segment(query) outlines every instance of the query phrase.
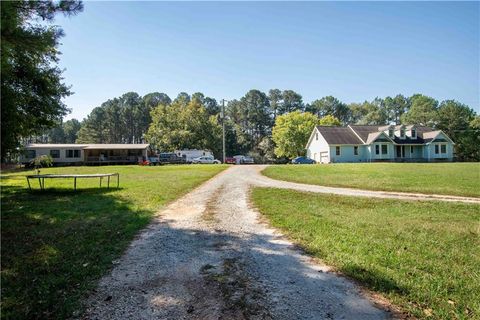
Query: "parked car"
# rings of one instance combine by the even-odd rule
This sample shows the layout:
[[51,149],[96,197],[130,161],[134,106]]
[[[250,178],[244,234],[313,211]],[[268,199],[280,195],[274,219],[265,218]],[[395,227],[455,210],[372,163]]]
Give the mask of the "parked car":
[[254,159],[252,157],[248,156],[241,155],[237,155],[232,158],[235,158],[236,162],[236,164],[254,164]]
[[203,156],[201,157],[200,157],[192,159],[192,163],[197,164],[219,164],[222,162],[216,159],[212,156]]
[[148,157],[149,165],[157,166],[155,165],[158,165],[156,164],[161,165],[161,163],[158,156],[151,156],[153,157]]
[[236,164],[236,159],[233,157],[226,157],[225,159],[225,163],[228,164]]
[[159,158],[160,165],[161,164],[179,164],[186,163],[186,158],[184,157],[179,156],[175,153],[170,153],[164,152],[166,153],[160,153],[158,158]]
[[292,160],[292,164],[314,164],[317,162],[314,160],[304,156],[299,156],[301,157],[296,157],[296,158]]

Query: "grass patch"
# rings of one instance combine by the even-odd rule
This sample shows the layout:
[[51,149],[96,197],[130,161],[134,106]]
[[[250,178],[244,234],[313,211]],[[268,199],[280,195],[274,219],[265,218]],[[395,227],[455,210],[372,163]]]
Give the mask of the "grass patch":
[[[64,319],[78,311],[80,300],[96,282],[112,265],[112,261],[120,256],[138,231],[145,227],[154,215],[162,206],[184,194],[227,167],[222,165],[185,165],[181,166],[142,167],[138,166],[76,167],[42,169],[40,173],[120,173],[120,189],[98,188],[98,179],[77,179],[77,192],[73,192],[73,180],[45,180],[47,191],[28,191],[25,176],[33,171],[13,172],[1,176],[1,236],[2,296],[1,301],[2,319]],[[37,189],[38,182],[31,181]]]
[[305,165],[275,165],[267,167],[262,173],[267,176],[275,179],[310,184],[338,187],[347,187],[374,190],[411,192],[480,197],[480,163],[359,163],[353,164]]
[[480,291],[480,205],[427,201],[423,202],[375,199],[307,193],[268,188],[255,188],[252,192],[254,202],[262,214],[269,218],[273,226],[280,228],[295,242],[301,245],[308,252],[372,289],[383,294],[409,314],[419,318],[426,318],[431,312],[431,317],[437,319],[455,319],[480,318],[480,301],[477,296]]

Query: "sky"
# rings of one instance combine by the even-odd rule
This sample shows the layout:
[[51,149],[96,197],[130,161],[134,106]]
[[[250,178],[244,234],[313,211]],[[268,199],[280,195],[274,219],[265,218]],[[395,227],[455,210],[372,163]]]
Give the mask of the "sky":
[[294,90],[302,95],[305,104],[330,94],[347,103],[400,94],[422,93],[440,100],[455,99],[480,112],[480,2],[125,2],[84,2],[84,11],[73,17],[58,16],[55,23],[64,29],[66,36],[62,38],[60,67],[64,69],[65,83],[72,86],[73,95],[64,100],[72,112],[67,118],[83,119],[95,107],[107,100],[131,91],[144,95],[155,91],[167,93],[173,100],[179,92],[201,92],[218,100],[241,98],[249,89],[258,89],[266,92],[273,88]]

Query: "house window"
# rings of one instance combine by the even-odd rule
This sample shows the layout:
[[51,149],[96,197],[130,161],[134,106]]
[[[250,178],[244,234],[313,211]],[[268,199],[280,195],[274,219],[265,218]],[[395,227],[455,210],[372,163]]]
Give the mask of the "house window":
[[417,137],[416,133],[416,129],[411,129],[411,137],[412,139],[416,139]]
[[389,136],[390,138],[394,138],[394,130],[395,129],[391,128],[389,130]]
[[336,146],[336,156],[340,156],[341,152],[340,154],[340,146]]
[[439,146],[437,143],[435,146],[435,154],[439,154]]
[[354,146],[354,155],[358,155],[358,146]]
[[375,145],[375,154],[378,155],[380,154],[380,146],[379,145]]
[[381,147],[382,151],[382,155],[384,155],[388,154],[388,145],[384,144],[382,144]]
[[316,133],[316,140],[318,140],[318,133]]
[[401,138],[405,138],[405,129],[403,128],[401,129],[400,130],[400,136]]
[[410,153],[413,154],[414,152],[414,148],[412,145],[410,148]]
[[53,158],[60,158],[60,150],[50,150],[50,156]]
[[26,158],[31,159],[35,158],[36,156],[36,150],[27,150],[26,153]]
[[66,150],[66,158],[79,158],[80,156],[80,150]]
[[446,148],[446,144],[442,144],[441,146],[441,150],[439,151],[443,154],[446,154],[447,153]]

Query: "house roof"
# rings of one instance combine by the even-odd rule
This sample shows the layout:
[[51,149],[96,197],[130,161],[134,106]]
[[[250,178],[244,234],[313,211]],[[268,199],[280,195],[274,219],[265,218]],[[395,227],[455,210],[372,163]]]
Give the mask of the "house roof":
[[148,148],[149,144],[28,144],[25,148],[64,148],[97,149],[144,149]]
[[353,130],[354,130],[357,135],[365,142],[366,142],[370,133],[379,131],[379,126],[373,125],[350,125],[349,127]]
[[438,130],[436,131],[423,132],[422,135],[423,139],[425,142],[426,143],[430,142],[434,139],[435,139],[437,135],[442,131]]
[[[390,127],[394,127],[396,130],[400,129],[403,125],[384,125],[380,126],[374,125],[350,125],[347,127],[321,126],[316,127],[325,139],[328,144],[371,144]],[[393,138],[389,138],[386,134],[385,136],[396,144],[402,145],[419,144],[423,144],[428,143],[435,139],[439,133],[443,132],[439,130],[434,130],[429,127],[417,125],[408,125],[403,127],[407,130],[416,129],[417,136],[415,140],[407,136],[403,140],[396,136]],[[313,133],[312,134],[308,143],[310,143]]]
[[328,144],[334,144],[332,145],[339,144],[364,144],[355,134],[351,129],[347,127],[325,126],[316,126],[317,129],[322,135]]
[[383,131],[378,131],[369,134],[367,140],[366,139],[366,144],[370,144],[374,142],[376,139],[382,135],[384,135],[388,140],[392,140],[385,135]]

